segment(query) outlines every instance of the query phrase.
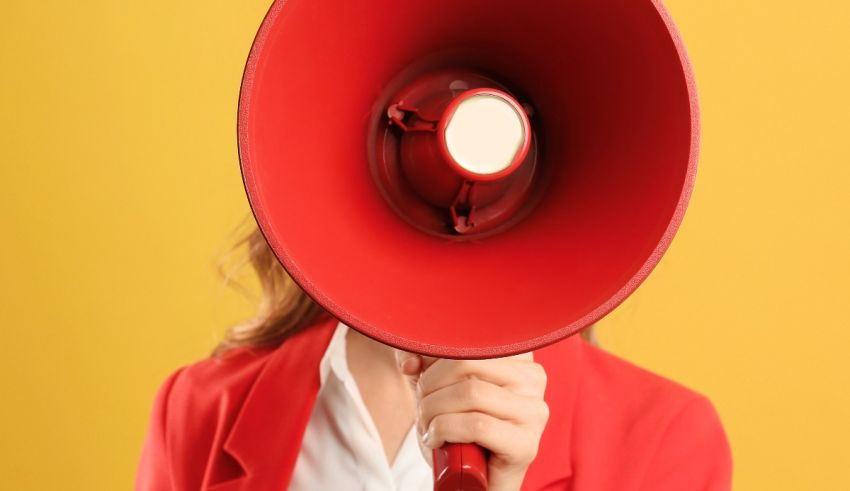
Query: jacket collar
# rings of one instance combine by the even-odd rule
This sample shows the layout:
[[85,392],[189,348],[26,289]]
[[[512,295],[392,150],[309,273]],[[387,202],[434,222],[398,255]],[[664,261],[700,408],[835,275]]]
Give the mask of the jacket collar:
[[[269,360],[258,375],[243,404],[222,447],[238,462],[245,472],[245,476],[238,481],[238,489],[268,489],[273,485],[289,482],[301,446],[293,443],[301,441],[320,387],[319,373],[317,369],[338,321],[324,311],[312,325],[291,335],[271,354]],[[213,489],[227,489],[224,485]]]
[[[224,450],[238,462],[245,472],[245,477],[211,486],[210,490],[241,489],[263,489],[289,482],[299,453],[300,445],[293,444],[302,440],[321,384],[319,367],[338,325],[338,320],[324,311],[313,325],[292,335],[275,350],[257,377],[244,402],[223,445]],[[572,473],[571,439],[574,409],[577,398],[583,341],[577,335],[536,351],[535,360],[543,365],[548,375],[548,380],[545,398],[550,408],[550,419],[541,439],[540,452],[527,473],[525,483],[533,488],[568,478]]]

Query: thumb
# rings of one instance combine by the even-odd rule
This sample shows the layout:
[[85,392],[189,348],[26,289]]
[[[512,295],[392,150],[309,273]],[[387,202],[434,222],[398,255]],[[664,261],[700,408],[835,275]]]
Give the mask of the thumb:
[[400,350],[396,350],[395,352],[397,364],[401,373],[417,379],[424,367],[424,363],[422,358],[420,355]]

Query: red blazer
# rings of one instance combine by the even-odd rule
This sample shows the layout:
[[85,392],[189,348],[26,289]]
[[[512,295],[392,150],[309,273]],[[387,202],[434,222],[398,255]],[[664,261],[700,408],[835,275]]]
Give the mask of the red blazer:
[[[729,490],[732,463],[728,443],[716,412],[706,398],[672,382],[652,374],[600,350],[574,336],[535,352],[535,359],[544,366],[549,377],[545,398],[550,408],[550,418],[541,440],[538,455],[526,474],[523,490],[676,490]],[[319,386],[318,365],[338,321],[325,313],[309,327],[292,335],[277,348],[232,350],[221,359],[209,359],[181,368],[168,377],[158,392],[137,475],[136,490],[283,490],[289,482]]]

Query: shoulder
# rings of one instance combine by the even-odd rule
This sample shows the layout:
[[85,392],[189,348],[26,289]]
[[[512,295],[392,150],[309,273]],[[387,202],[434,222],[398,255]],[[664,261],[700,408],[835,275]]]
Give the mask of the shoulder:
[[256,347],[248,346],[232,348],[220,354],[183,366],[172,373],[166,380],[160,390],[168,390],[169,407],[183,411],[192,410],[219,409],[223,406],[238,406],[263,370],[286,350],[295,351],[301,361],[304,345],[321,344],[323,335],[332,323],[333,318],[322,312],[305,325],[295,330],[280,343],[266,347]]
[[274,353],[276,348],[261,349],[242,347],[232,349],[221,356],[202,360],[182,367],[173,372],[161,386],[156,404],[161,412],[164,443],[174,475],[179,482],[191,483],[190,487],[199,484],[200,470],[208,465],[207,460],[221,444],[256,380]]
[[224,395],[237,396],[245,393],[274,352],[275,348],[263,348],[239,347],[230,350],[219,356],[205,359],[178,368],[165,381],[162,388],[168,391],[168,408],[190,408],[199,409],[211,407],[210,403]]
[[582,402],[603,407],[618,408],[624,418],[639,415],[643,420],[651,415],[662,417],[666,414],[676,413],[684,407],[697,401],[708,401],[701,394],[667,378],[654,373],[592,345],[582,342],[581,382]]
[[[266,348],[246,347],[233,348],[219,356],[205,359],[184,366],[172,372],[160,386],[154,401],[148,430],[137,475],[137,489],[169,489],[164,483],[180,483],[182,488],[199,489],[204,479],[222,479],[240,473],[240,464],[223,449],[240,416],[252,400],[263,414],[273,414],[265,409],[271,406],[268,401],[279,394],[275,389],[280,381],[296,376],[304,366],[312,363],[322,344],[331,324],[320,317],[310,324],[295,331],[280,344]],[[276,416],[286,417],[287,413],[299,408],[300,404],[274,404],[277,411]]]
[[259,350],[241,347],[230,350],[220,357],[208,358],[180,367],[170,373],[160,385],[154,400],[154,416],[160,417],[163,428],[178,428],[179,422],[174,424],[173,419],[184,413],[200,416],[217,408],[215,401],[226,395],[234,396],[245,392],[260,371],[273,350],[269,349]]
[[[700,393],[588,344],[582,343],[581,377],[574,422],[575,438],[586,443],[586,448],[596,448],[608,455],[608,462],[632,471],[631,476],[641,476],[642,484],[653,489],[729,489],[731,474],[731,457],[728,442],[718,414],[710,400]],[[586,467],[592,469],[594,464],[586,460]],[[580,460],[593,456],[578,456]]]
[[[162,384],[156,399],[170,420],[184,418],[195,421],[208,415],[220,424],[224,423],[237,412],[260,376],[269,367],[275,366],[280,372],[281,357],[286,358],[284,371],[315,360],[309,357],[322,351],[321,346],[335,320],[329,315],[322,312],[301,328],[296,329],[280,343],[266,347],[247,346],[232,348],[217,356],[213,356],[181,367],[170,374]],[[196,423],[187,428],[199,428]]]
[[239,347],[219,358],[211,358],[181,367],[174,371],[162,382],[156,395],[136,475],[136,489],[141,490],[171,489],[177,482],[187,488],[200,489],[201,480],[208,465],[206,461],[220,436],[223,425],[227,424],[270,355],[271,350],[258,351]]

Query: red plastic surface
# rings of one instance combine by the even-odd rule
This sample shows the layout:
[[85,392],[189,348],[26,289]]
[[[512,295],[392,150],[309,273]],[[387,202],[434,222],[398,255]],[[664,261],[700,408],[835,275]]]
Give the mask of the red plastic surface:
[[[391,207],[412,225],[427,233],[457,238],[460,233],[479,240],[484,233],[499,233],[517,222],[535,203],[533,191],[542,184],[537,171],[537,152],[533,144],[532,129],[524,108],[512,97],[507,89],[485,75],[468,69],[448,69],[430,73],[409,83],[389,99],[386,120],[378,121],[368,143],[373,151],[370,163],[375,182]],[[512,164],[501,172],[485,176],[475,175],[466,171],[453,160],[445,144],[446,123],[463,99],[481,93],[497,94],[504,97],[521,115],[526,137]]]
[[434,449],[433,454],[434,487],[435,491],[486,491],[488,486],[487,461],[485,450],[478,445],[467,443],[447,443],[438,449]]
[[[553,3],[432,0],[428,2],[291,0],[275,2],[261,27],[248,60],[240,98],[238,133],[243,176],[253,210],[273,249],[296,281],[318,302],[349,325],[374,338],[404,349],[441,357],[486,358],[531,350],[566,337],[600,318],[627,297],[647,276],[668,246],[682,218],[695,176],[698,139],[697,98],[684,50],[667,15],[656,0],[585,0]],[[546,179],[546,191],[530,214],[506,232],[477,241],[457,241],[426,234],[407,223],[386,203],[369,171],[369,131],[385,113],[392,82],[402,72],[414,76],[448,66],[473,67],[504,81],[535,108],[534,125]]]

